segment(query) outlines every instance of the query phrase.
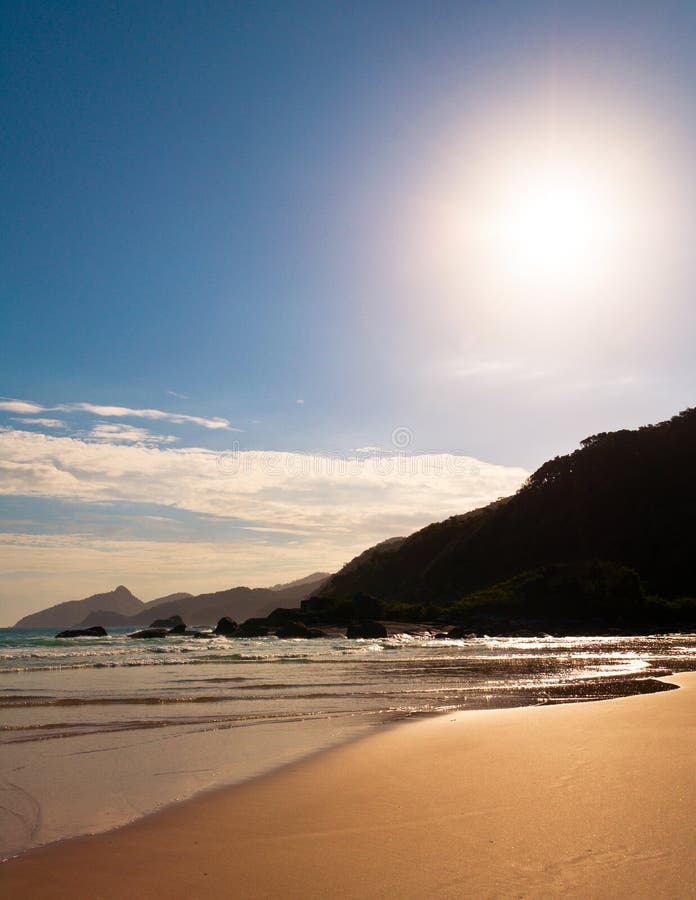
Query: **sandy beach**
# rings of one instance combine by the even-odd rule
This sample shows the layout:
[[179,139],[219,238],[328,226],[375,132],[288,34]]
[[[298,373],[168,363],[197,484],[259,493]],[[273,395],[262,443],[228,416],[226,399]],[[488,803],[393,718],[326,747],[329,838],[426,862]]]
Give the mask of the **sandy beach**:
[[6,896],[34,898],[407,897],[484,897],[696,898],[693,862],[696,855],[696,673],[665,679],[681,689],[603,702],[460,713],[401,725],[240,786],[206,794],[107,834],[64,842],[33,851],[0,866],[0,887]]

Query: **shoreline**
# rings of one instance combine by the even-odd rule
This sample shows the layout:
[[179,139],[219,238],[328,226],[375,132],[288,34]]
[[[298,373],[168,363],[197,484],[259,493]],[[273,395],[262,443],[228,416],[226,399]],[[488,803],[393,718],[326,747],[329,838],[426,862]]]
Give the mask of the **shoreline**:
[[[389,725],[372,734],[311,755],[237,785],[213,788],[113,831],[51,843],[0,864],[0,885],[36,898],[150,896],[163,892],[169,897],[220,897],[234,887],[244,896],[383,896],[396,891],[402,896],[506,896],[509,890],[525,896],[583,895],[608,896],[619,891],[636,896],[696,896],[688,866],[696,847],[696,829],[691,822],[696,786],[687,732],[696,732],[696,672],[659,679],[683,688],[603,701],[459,712]],[[548,830],[550,808],[559,820],[542,842],[529,839]],[[637,787],[646,789],[649,797],[627,802]],[[670,794],[678,800],[679,828]],[[621,825],[607,828],[607,816]],[[651,751],[641,748],[638,732]],[[631,834],[637,847],[625,844]]]
[[[157,801],[146,777],[139,780],[140,796],[134,795],[132,784],[126,795],[122,771],[117,767],[111,770],[127,805],[128,817],[122,819],[124,802],[114,807],[115,794],[108,783],[101,782],[102,809],[108,811],[95,818],[94,813],[80,827],[72,827],[72,833],[56,825],[55,801],[46,809],[40,805],[32,784],[24,779],[24,787],[6,780],[6,785],[21,793],[24,804],[34,796],[36,810],[33,830],[59,831],[53,838],[36,840],[32,833],[30,845],[4,849],[0,864],[34,853],[40,849],[63,845],[72,841],[106,835],[200,798],[280,774],[290,767],[307,763],[324,754],[339,750],[355,742],[376,737],[390,730],[424,721],[437,721],[440,717],[475,711],[499,711],[512,709],[594,702],[668,690],[673,687],[665,683],[663,677],[655,675],[638,680],[615,681],[613,686],[620,690],[611,696],[593,696],[584,684],[582,696],[569,699],[528,700],[510,705],[491,706],[434,712],[416,712],[395,719],[351,725],[340,735],[327,731],[327,725],[334,722],[335,716],[329,715],[294,723],[290,720],[271,724],[271,731],[259,743],[258,724],[252,729],[244,728],[237,736],[237,741],[251,739],[241,757],[239,743],[235,748],[236,766],[195,787],[186,768],[179,770],[180,782],[176,791]],[[211,751],[210,741],[222,736],[215,729],[212,733],[194,732],[174,739],[188,742],[187,756],[194,754],[199,766],[204,760],[200,754]],[[100,757],[114,748],[99,745],[76,751],[84,759],[83,754]],[[270,758],[266,758],[265,741],[270,741],[274,748]],[[141,755],[139,765],[148,771],[148,758]],[[180,757],[185,748],[180,745],[173,757]],[[600,678],[593,688],[607,688]],[[10,811],[12,799],[8,798],[4,809]],[[303,725],[300,740],[296,725]],[[88,781],[91,772],[88,768],[83,774]],[[255,755],[252,763],[248,757],[251,751]],[[56,762],[60,769],[62,756]],[[92,769],[91,776],[99,777]],[[642,689],[633,691],[640,684]]]
[[[486,639],[445,642],[402,637],[384,642],[306,642],[258,639],[219,653],[193,639],[165,649],[122,640],[109,647],[107,665],[87,646],[88,669],[65,667],[63,662],[85,661],[85,650],[58,650],[59,671],[5,674],[5,716],[0,757],[4,774],[0,810],[0,860],[79,836],[107,832],[208,791],[238,784],[363,735],[378,734],[384,724],[468,709],[548,704],[605,698],[670,687],[654,678],[695,666],[696,638],[672,638]],[[8,660],[20,653],[30,663],[52,661],[56,645],[42,640],[8,647]]]

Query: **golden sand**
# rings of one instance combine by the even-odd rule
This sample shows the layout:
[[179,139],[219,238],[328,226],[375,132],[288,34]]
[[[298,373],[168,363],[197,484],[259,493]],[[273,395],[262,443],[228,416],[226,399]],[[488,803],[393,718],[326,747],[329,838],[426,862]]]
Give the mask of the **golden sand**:
[[510,898],[696,898],[696,677],[695,673],[667,679],[682,689],[602,702],[506,710],[465,712],[403,725],[326,753],[250,783],[204,795],[110,833],[41,848],[0,866],[0,890],[7,898],[160,898]]

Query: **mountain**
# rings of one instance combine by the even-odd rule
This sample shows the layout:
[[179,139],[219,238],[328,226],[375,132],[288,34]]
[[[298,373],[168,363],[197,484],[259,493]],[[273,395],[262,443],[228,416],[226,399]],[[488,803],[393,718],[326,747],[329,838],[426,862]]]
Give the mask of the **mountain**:
[[328,577],[327,573],[318,573],[284,585],[277,585],[273,588],[259,588],[237,587],[217,592],[198,595],[182,592],[175,593],[144,603],[122,585],[113,591],[94,595],[82,600],[65,602],[22,618],[14,627],[65,627],[75,625],[87,627],[97,624],[107,627],[128,627],[150,623],[154,619],[180,615],[188,624],[215,624],[224,614],[239,620],[254,616],[263,616],[282,605],[295,606],[308,595],[318,590]]
[[290,588],[302,587],[306,585],[314,585],[318,582],[326,581],[330,577],[330,573],[319,572],[315,572],[307,576],[287,583],[274,585],[269,589],[273,591],[283,591]]
[[[134,617],[106,609],[98,609],[90,612],[82,621],[76,624],[81,628],[87,628],[99,625],[106,628],[111,627],[128,627]],[[135,614],[140,615],[141,613]]]
[[108,611],[124,616],[132,616],[142,609],[142,602],[136,597],[124,586],[120,585],[112,591],[93,595],[80,600],[63,602],[33,614],[24,617],[17,622],[15,627],[59,627],[72,625],[80,623],[86,616],[95,611]]
[[105,627],[129,627],[134,620],[141,624],[157,615],[153,607],[190,598],[194,595],[184,592],[176,592],[147,602],[141,603],[141,607],[135,615],[125,615],[110,609],[98,609],[92,611],[78,624],[82,627],[91,627],[95,625],[101,625]]
[[153,618],[167,618],[178,614],[188,625],[199,625],[214,624],[224,615],[239,621],[252,617],[263,617],[279,606],[298,606],[301,601],[321,588],[327,577],[326,573],[317,573],[318,577],[313,581],[301,579],[288,585],[269,588],[236,587],[220,591],[158,603],[156,609],[149,607],[140,611],[120,624],[125,625],[150,624]]
[[[378,545],[355,559],[326,582],[311,608],[329,608],[363,594],[379,599],[393,615],[400,605],[430,607],[431,612],[446,609],[466,596],[546,566],[560,564],[575,565],[603,561],[633,570],[647,593],[670,599],[696,596],[696,479],[692,476],[696,451],[696,409],[689,409],[667,421],[637,429],[598,434],[585,439],[578,450],[544,463],[516,494],[483,508],[428,526],[395,544]],[[603,569],[600,578],[615,582],[615,575]],[[588,569],[577,577],[586,582]]]
[[154,599],[143,604],[144,608],[151,608],[166,603],[186,599],[195,596],[186,592],[177,592]]

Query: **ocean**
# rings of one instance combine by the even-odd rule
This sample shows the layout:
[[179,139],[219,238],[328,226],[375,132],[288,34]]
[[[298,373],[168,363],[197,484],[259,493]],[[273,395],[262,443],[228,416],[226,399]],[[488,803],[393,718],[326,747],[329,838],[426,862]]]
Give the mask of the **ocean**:
[[667,635],[644,637],[480,638],[452,641],[435,639],[431,634],[395,634],[381,640],[349,640],[339,635],[315,640],[264,638],[242,640],[219,637],[132,640],[125,630],[114,629],[108,638],[54,639],[55,629],[0,629],[0,859],[45,843],[113,828],[204,790],[243,781],[406,718],[460,710],[594,700],[669,688],[658,677],[696,668],[696,635]]

